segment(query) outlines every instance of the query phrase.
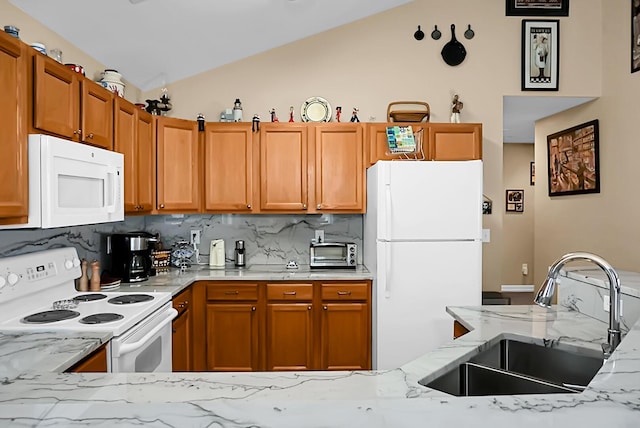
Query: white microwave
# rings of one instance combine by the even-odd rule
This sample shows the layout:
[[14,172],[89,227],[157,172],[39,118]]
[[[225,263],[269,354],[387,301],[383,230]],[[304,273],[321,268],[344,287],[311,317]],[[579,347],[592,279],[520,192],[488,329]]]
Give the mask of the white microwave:
[[20,228],[51,228],[120,221],[124,220],[124,158],[123,154],[51,136],[39,134],[30,134],[28,142],[29,211],[27,224],[2,225],[1,229]]

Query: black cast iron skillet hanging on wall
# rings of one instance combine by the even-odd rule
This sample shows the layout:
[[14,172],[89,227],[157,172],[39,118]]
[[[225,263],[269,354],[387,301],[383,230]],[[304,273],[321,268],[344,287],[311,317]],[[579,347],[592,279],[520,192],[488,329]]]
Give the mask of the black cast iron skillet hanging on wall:
[[445,44],[441,52],[442,57],[445,62],[446,63],[451,66],[456,66],[463,62],[466,56],[466,50],[464,46],[456,39],[455,32],[455,26],[453,23],[451,26],[451,40]]

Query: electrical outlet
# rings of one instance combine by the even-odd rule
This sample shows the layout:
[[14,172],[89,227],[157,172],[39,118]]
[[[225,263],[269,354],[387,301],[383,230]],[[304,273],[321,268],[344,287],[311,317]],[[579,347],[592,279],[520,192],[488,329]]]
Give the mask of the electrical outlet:
[[316,243],[320,243],[324,242],[324,230],[315,230],[315,241]]
[[[603,308],[605,312],[609,313],[610,311],[609,304],[609,300],[610,300],[608,295],[604,295],[603,298]],[[624,301],[620,300],[620,309],[619,307],[620,312],[619,316],[623,316],[623,302]]]
[[190,242],[193,246],[193,244],[199,245],[200,243],[201,235],[201,231],[199,230],[191,230],[190,233]]

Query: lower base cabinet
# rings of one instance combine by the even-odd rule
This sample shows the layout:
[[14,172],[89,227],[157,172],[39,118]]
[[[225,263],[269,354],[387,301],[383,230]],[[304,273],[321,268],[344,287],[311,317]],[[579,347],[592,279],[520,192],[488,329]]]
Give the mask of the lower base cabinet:
[[107,358],[107,344],[103,345],[91,354],[67,370],[67,372],[76,373],[84,373],[95,372],[106,373],[108,369]]
[[172,323],[172,370],[175,372],[185,372],[193,370],[193,364],[192,315],[191,309],[192,301],[192,293],[190,287],[173,298],[172,301],[173,306],[178,312],[178,314]]
[[204,344],[195,356],[195,370],[214,371],[364,370],[371,369],[371,281],[311,281],[307,283],[280,281],[275,283],[239,281],[201,281],[194,285],[194,300],[203,299],[194,313],[194,326],[203,325],[202,329],[194,328],[194,342]]

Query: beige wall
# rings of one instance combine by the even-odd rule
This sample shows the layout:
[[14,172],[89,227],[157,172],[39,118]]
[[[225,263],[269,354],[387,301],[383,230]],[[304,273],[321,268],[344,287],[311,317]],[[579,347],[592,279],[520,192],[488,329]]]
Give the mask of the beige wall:
[[[619,269],[640,271],[640,182],[637,178],[640,147],[638,122],[640,117],[640,72],[630,74],[630,11],[629,2],[625,0],[607,1],[607,7],[603,9],[603,24],[601,29],[603,36],[602,54],[603,74],[602,95],[600,99],[547,119],[539,121],[536,125],[536,161],[539,179],[536,185],[535,252],[536,283],[540,284],[549,265],[564,253],[574,251],[587,251],[596,253]],[[547,182],[542,179],[547,164],[546,157],[546,135],[594,119],[599,119],[600,131],[600,165],[601,193],[549,198]],[[581,61],[585,67],[592,67],[586,55]],[[572,2],[572,11],[576,2]]]
[[[63,63],[72,63],[82,65],[85,70],[86,76],[95,81],[101,80],[101,72],[108,67],[101,63],[70,43],[59,35],[41,24],[22,11],[11,4],[6,0],[0,0],[0,15],[2,18],[2,28],[5,25],[13,25],[20,29],[20,36],[21,40],[28,44],[35,42],[39,42],[45,44],[47,50],[58,48],[63,51]],[[140,90],[123,79],[126,86],[125,91],[125,97],[133,102],[137,102],[140,98]]]
[[[502,285],[528,285],[533,284],[534,263],[533,265],[534,248],[535,186],[530,185],[530,164],[534,159],[534,144],[504,144],[503,157],[503,177],[505,189],[524,189],[524,211],[520,213],[509,212],[503,211],[503,234]],[[528,274],[524,275],[522,271],[522,264],[528,264]]]
[[[275,108],[281,120],[287,120],[289,106],[294,105],[298,121],[300,105],[310,96],[325,97],[334,106],[342,106],[347,119],[353,106],[359,107],[362,121],[385,121],[388,103],[400,100],[423,100],[431,104],[433,122],[448,122],[450,98],[454,92],[459,93],[464,105],[462,121],[483,123],[484,186],[486,195],[494,200],[494,213],[504,212],[502,173],[502,108],[504,95],[541,95],[535,92],[523,93],[520,89],[521,17],[506,17],[504,0],[417,0],[412,3],[169,85],[174,107],[173,116],[193,119],[202,112],[209,121],[217,121],[222,110],[231,107],[236,97],[243,102],[245,120],[249,120],[255,112],[267,121],[269,109]],[[561,18],[560,49],[562,57],[558,92],[547,93],[551,96],[600,96],[602,69],[600,56],[587,53],[602,50],[601,18],[602,0],[582,0],[571,3],[571,18]],[[484,216],[484,227],[491,229],[491,242],[484,244],[483,285],[484,290],[499,290],[502,280],[503,236],[502,214]],[[467,50],[466,60],[457,67],[447,66],[440,57],[440,50],[450,38],[449,25],[456,24],[456,34]],[[419,24],[428,35],[420,43],[411,36]],[[438,25],[444,36],[436,42],[429,37],[433,25]],[[463,33],[469,23],[477,34],[473,40],[464,39]],[[158,96],[158,88],[143,94],[143,98]],[[590,66],[584,66],[586,56]]]

